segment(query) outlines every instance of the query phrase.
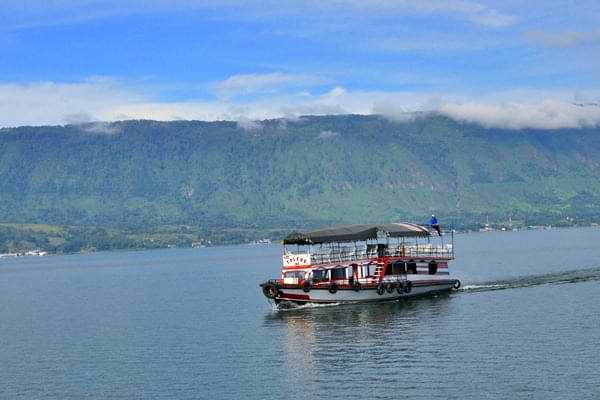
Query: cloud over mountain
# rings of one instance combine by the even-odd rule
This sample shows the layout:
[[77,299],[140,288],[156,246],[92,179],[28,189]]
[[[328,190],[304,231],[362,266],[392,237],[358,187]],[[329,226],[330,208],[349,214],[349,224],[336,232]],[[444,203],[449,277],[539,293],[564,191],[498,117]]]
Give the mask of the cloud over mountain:
[[458,120],[478,123],[486,127],[509,129],[521,129],[525,128],[544,129],[577,128],[595,126],[600,125],[600,107],[593,105],[579,105],[566,103],[553,100],[547,100],[539,103],[527,104],[514,102],[497,104],[473,103],[452,103],[443,105],[439,110],[444,114]]
[[[163,100],[140,89],[108,78],[96,78],[74,83],[44,82],[27,84],[11,83],[0,85],[0,127],[29,125],[89,124],[96,121],[111,121],[132,119],[177,120],[238,120],[241,128],[251,130],[259,128],[257,120],[280,118],[296,118],[302,115],[381,114],[395,120],[406,120],[414,117],[415,112],[434,111],[458,120],[478,123],[484,126],[511,129],[531,128],[549,129],[586,127],[600,125],[600,108],[592,101],[599,98],[598,93],[541,92],[524,90],[489,94],[484,97],[412,90],[396,91],[351,90],[340,86],[327,87],[309,92],[307,87],[288,87],[295,75],[278,74],[237,76],[214,84],[229,95],[209,99],[182,101]],[[305,76],[294,81],[296,85],[304,79],[309,86],[316,81],[311,77]],[[106,125],[89,125],[88,130],[106,131]],[[241,97],[243,93],[254,94]]]

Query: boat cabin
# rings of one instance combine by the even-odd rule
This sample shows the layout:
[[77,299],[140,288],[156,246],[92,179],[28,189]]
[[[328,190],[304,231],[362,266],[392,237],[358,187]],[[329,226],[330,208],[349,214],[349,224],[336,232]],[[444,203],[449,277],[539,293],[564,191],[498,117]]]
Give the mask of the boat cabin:
[[336,283],[340,285],[370,285],[382,282],[406,280],[409,275],[448,275],[448,262],[454,258],[453,247],[453,233],[432,236],[428,229],[419,225],[403,223],[391,223],[374,225],[348,225],[301,233],[290,234],[284,241],[283,266],[281,276],[284,285],[301,285],[307,280],[313,285]]

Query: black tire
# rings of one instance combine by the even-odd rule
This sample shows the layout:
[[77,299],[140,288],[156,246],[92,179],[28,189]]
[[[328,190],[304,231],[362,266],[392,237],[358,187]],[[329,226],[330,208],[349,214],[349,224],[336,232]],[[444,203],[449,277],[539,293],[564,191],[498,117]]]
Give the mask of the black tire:
[[385,291],[385,285],[383,283],[379,283],[376,290],[378,295],[383,295]]
[[408,294],[409,293],[412,291],[412,287],[413,285],[411,281],[407,281],[405,286],[404,289],[404,293]]
[[461,283],[460,280],[456,280],[453,286],[453,288],[457,290],[458,289],[461,287]]
[[338,287],[336,283],[331,283],[328,289],[329,293],[334,294],[338,291]]
[[279,293],[279,290],[277,286],[271,283],[267,283],[262,285],[262,289],[263,293],[267,298],[271,299],[275,299]]
[[386,285],[386,289],[387,293],[392,294],[395,288],[395,287],[393,283],[387,283]]
[[404,291],[404,286],[402,282],[399,282],[396,287],[397,292],[398,294],[402,294]]
[[361,290],[361,285],[358,281],[354,281],[353,285],[351,286],[353,286],[353,290],[357,292]]
[[304,280],[303,287],[302,286],[303,292],[307,293],[310,292],[311,288],[312,288],[312,284],[310,280]]

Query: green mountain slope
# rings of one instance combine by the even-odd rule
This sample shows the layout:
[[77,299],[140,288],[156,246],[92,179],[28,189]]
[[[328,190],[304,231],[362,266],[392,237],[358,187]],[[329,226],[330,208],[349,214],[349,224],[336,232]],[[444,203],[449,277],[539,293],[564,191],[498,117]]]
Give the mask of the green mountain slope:
[[55,127],[25,127],[0,130],[0,223],[39,223],[57,225],[87,225],[144,229],[165,225],[192,225],[212,228],[281,229],[328,224],[398,220],[415,220],[421,222],[433,211],[444,219],[468,222],[485,220],[485,214],[497,220],[513,217],[555,221],[570,217],[592,220],[600,215],[600,128],[546,131],[505,131],[457,122],[441,116],[424,116],[408,121],[396,122],[377,116],[347,116],[306,117],[295,121],[270,120],[251,130],[242,129],[234,122],[174,122],[132,121],[115,123],[98,128],[94,125]]

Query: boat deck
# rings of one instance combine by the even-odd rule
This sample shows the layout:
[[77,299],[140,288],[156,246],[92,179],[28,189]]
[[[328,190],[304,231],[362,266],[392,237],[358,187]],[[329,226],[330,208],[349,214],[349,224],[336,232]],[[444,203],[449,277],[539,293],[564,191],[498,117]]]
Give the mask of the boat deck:
[[310,254],[311,265],[315,265],[341,263],[345,263],[355,261],[368,261],[377,259],[385,256],[408,261],[412,259],[445,260],[450,260],[454,259],[453,248],[451,244],[441,245],[421,244],[415,245],[383,246],[375,246],[363,248],[349,249],[348,248],[342,249],[329,248],[326,252],[315,252]]

